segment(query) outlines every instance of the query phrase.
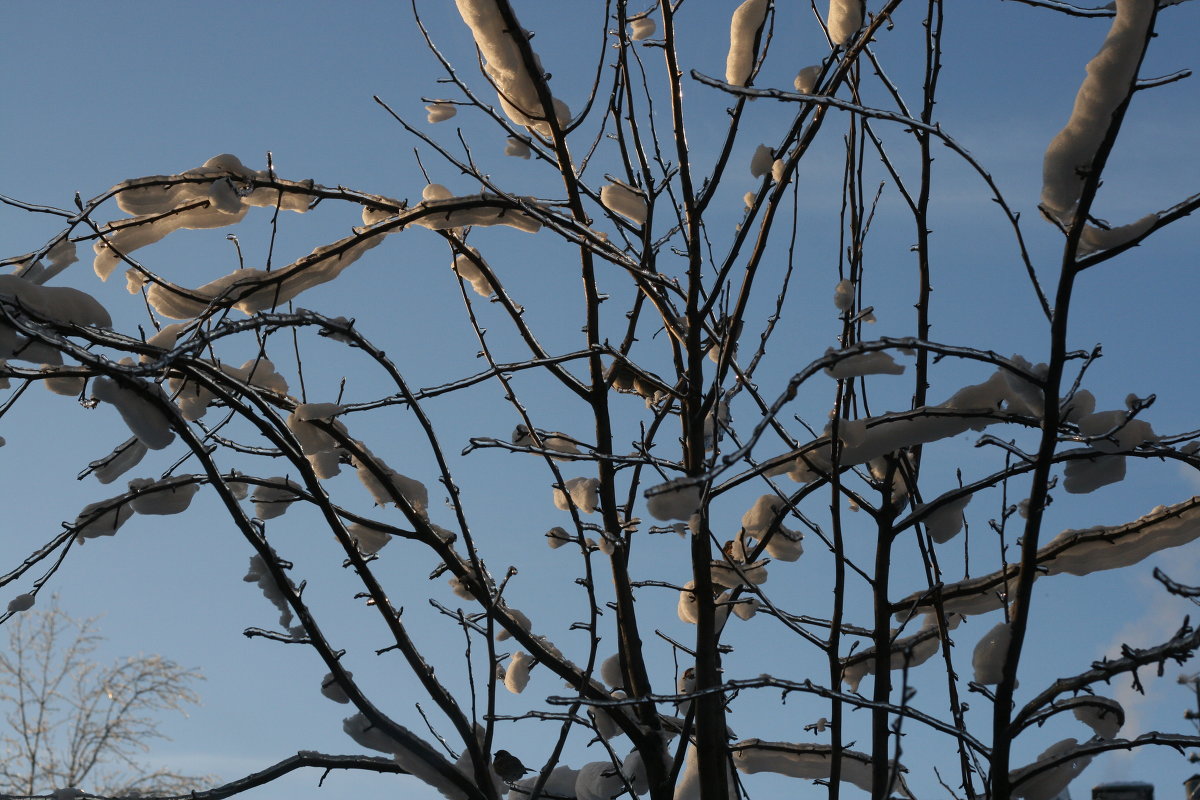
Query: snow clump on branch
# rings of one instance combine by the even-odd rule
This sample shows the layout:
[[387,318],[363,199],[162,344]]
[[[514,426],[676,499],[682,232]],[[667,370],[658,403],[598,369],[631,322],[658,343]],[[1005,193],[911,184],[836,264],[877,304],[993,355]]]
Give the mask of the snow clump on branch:
[[[538,97],[537,85],[544,75],[539,58],[533,53],[534,66],[539,74],[536,80],[530,73],[515,37],[529,38],[525,30],[510,31],[495,0],[456,0],[458,11],[470,29],[484,62],[484,68],[497,89],[500,104],[505,113],[514,123],[531,128],[547,138],[551,137],[551,127],[547,121],[546,113]],[[570,123],[571,115],[569,107],[561,100],[552,97],[554,116],[560,129]]]
[[[1154,3],[1146,0],[1118,0],[1112,26],[1098,53],[1087,65],[1087,74],[1079,89],[1071,115],[1066,125],[1050,143],[1044,158],[1041,204],[1046,214],[1061,224],[1072,224],[1085,182],[1113,122],[1114,115],[1133,90],[1154,14]],[[1158,218],[1152,214],[1129,225],[1113,229],[1098,228],[1088,225],[1084,232],[1080,250],[1085,252],[1115,247],[1146,232]]]
[[863,0],[830,0],[827,26],[831,41],[836,46],[844,46],[854,33],[862,26],[863,18]]
[[756,36],[763,25],[768,7],[768,0],[745,0],[733,13],[730,26],[730,42],[726,66],[726,82],[734,86],[744,86],[749,77],[754,65],[754,44]]

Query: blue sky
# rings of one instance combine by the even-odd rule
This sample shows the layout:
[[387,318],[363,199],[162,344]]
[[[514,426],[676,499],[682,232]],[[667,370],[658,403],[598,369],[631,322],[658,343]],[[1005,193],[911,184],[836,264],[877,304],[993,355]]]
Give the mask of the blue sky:
[[[440,127],[425,124],[422,98],[455,97],[402,2],[43,3],[11,0],[0,7],[0,98],[6,133],[0,153],[0,193],[28,202],[70,208],[75,191],[91,198],[126,177],[180,172],[226,151],[261,169],[270,150],[279,175],[416,200],[424,183],[413,148],[434,179],[465,195],[476,188],[396,124],[371,98],[373,94],[452,148],[458,125],[487,172],[517,192],[553,197],[562,189],[521,161],[502,157],[503,140],[480,118],[465,111]],[[309,652],[242,636],[245,626],[273,624],[274,611],[242,577],[250,549],[203,493],[187,515],[156,520],[136,517],[116,537],[92,542],[71,556],[52,583],[66,609],[80,616],[101,614],[111,656],[154,651],[205,671],[204,705],[164,726],[174,740],[154,747],[153,759],[186,770],[236,778],[300,750],[357,751],[340,729],[345,710],[317,694],[324,669]],[[1012,2],[973,0],[948,6],[941,115],[946,128],[986,165],[1018,211],[1037,263],[1052,265],[1060,237],[1036,217],[1043,150],[1065,121],[1088,59],[1104,37],[1106,21],[1072,19]],[[1195,297],[1200,297],[1195,222],[1185,221],[1114,264],[1089,272],[1078,291],[1073,345],[1104,344],[1105,355],[1088,376],[1102,408],[1118,407],[1128,392],[1159,395],[1150,417],[1159,433],[1195,429]],[[935,338],[1039,358],[1046,340],[1010,238],[979,180],[940,150],[934,206]],[[479,368],[444,243],[418,230],[387,241],[334,284],[304,296],[297,304],[359,319],[361,329],[396,355],[416,386],[431,386]],[[0,541],[2,564],[19,561],[86,503],[116,492],[73,476],[125,436],[111,409],[86,410],[36,387],[0,421],[7,531]],[[540,532],[561,522],[545,494],[529,495],[531,473],[486,453],[455,461],[495,572],[502,561],[521,565],[512,593],[547,630],[564,631],[579,611],[568,559],[543,547]],[[1145,563],[1125,574],[1063,579],[1044,590],[1045,627],[1031,653],[1031,684],[1084,667],[1124,641],[1142,645],[1175,629],[1187,609],[1164,602]],[[1178,201],[1200,186],[1200,99],[1194,79],[1138,94],[1095,212],[1120,223]],[[382,642],[375,624],[351,598],[354,589],[315,519],[293,511],[274,530],[300,575],[322,575],[308,590],[328,608],[332,627],[358,660],[351,668],[404,724],[419,726],[402,666],[363,656]],[[578,337],[577,278],[566,250],[513,231],[487,231],[485,256],[511,269],[511,285],[539,326]],[[599,47],[600,2],[516,4],[559,93],[577,109]],[[1197,493],[1197,480],[1170,465],[1137,464],[1126,483],[1052,508],[1047,531],[1120,522]],[[885,203],[868,246],[879,335],[907,335],[911,223]],[[835,213],[841,127],[833,126],[801,174],[806,264],[831,264],[838,250],[828,226]],[[827,270],[796,298],[786,333],[796,350],[774,349],[762,385],[774,385],[832,345],[837,330]],[[426,581],[431,558],[393,559],[380,568],[401,596],[420,639],[456,681],[462,634],[430,612]],[[232,248],[221,231],[183,233],[145,252],[172,280],[195,286],[231,269]],[[453,454],[472,436],[507,436],[516,419],[493,386],[438,404],[432,412]],[[684,69],[722,75],[731,1],[684,4]],[[1102,779],[1153,779],[1168,798],[1193,769],[1179,756],[1166,751],[1097,760],[1075,786],[1076,795]],[[809,16],[787,12],[758,85],[789,88],[797,68],[821,59],[819,32]],[[1143,76],[1194,67],[1200,7],[1189,2],[1166,11]],[[325,206],[307,215],[282,217],[277,257],[290,260],[346,233],[358,214]],[[251,800],[354,794],[367,800],[396,796],[396,780],[331,774],[322,795],[312,771],[250,793]],[[471,37],[449,2],[418,4],[439,47],[483,97],[492,96],[475,68]],[[724,126],[727,99],[688,83],[690,142],[699,162],[708,157]],[[57,231],[55,220],[0,206],[0,253],[11,256],[38,248]],[[430,474],[411,424],[379,421],[367,426],[402,473]],[[349,374],[348,395],[363,400],[379,387],[356,375],[337,351],[314,344],[306,363],[310,386],[330,387]],[[1169,667],[1158,700],[1131,702],[1141,729],[1178,729],[1185,696]],[[918,66],[895,42],[913,40],[917,9],[906,5],[877,47],[893,78],[908,87]],[[60,280],[93,293],[130,325],[139,319],[119,277],[101,285],[84,259]],[[745,164],[757,143],[777,137],[791,110],[752,103],[733,162]],[[772,631],[758,618],[735,642],[748,657],[739,677],[790,667],[788,652],[761,652]],[[785,738],[773,698],[746,704],[730,721],[740,737]],[[527,398],[545,429],[571,430],[573,415],[560,397],[531,391]],[[1200,558],[1195,545],[1158,557],[1177,580],[1200,582]],[[266,217],[259,214],[236,230],[252,264],[265,253]],[[738,166],[721,197],[733,223],[754,180]],[[678,544],[659,537],[642,578],[680,563]],[[514,728],[515,751],[536,759],[545,732],[528,722]],[[980,376],[946,370],[931,392],[936,401]],[[672,593],[664,591],[661,611],[647,616],[681,635]],[[1059,737],[1084,734],[1063,724],[1018,751],[1028,758]],[[791,582],[803,601],[823,602],[801,562]],[[978,465],[968,442],[939,465],[949,481],[957,465]],[[912,736],[915,762],[947,744]],[[910,157],[902,132],[881,128],[901,160]],[[978,619],[961,634],[968,647],[992,622]],[[536,674],[530,692],[557,693],[554,680]],[[880,392],[881,401],[907,397],[908,382]],[[754,797],[783,797],[783,784],[769,784]],[[791,699],[785,709],[804,718],[805,701]],[[497,316],[494,337],[509,345]],[[987,511],[971,521],[984,532]]]

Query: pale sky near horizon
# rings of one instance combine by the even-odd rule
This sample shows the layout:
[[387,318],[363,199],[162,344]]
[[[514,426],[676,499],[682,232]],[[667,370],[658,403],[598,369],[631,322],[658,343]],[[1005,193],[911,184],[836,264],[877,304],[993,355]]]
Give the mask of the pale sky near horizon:
[[[76,191],[86,199],[129,177],[180,172],[223,152],[261,169],[270,150],[279,175],[416,200],[424,183],[412,154],[415,146],[433,179],[466,193],[475,188],[396,124],[371,97],[377,95],[423,130],[450,145],[461,123],[484,170],[519,186],[528,163],[502,157],[503,141],[467,110],[439,126],[426,124],[422,98],[457,97],[416,29],[407,2],[352,2],[58,3],[9,0],[0,6],[0,102],[6,129],[0,154],[0,195],[70,209]],[[245,626],[271,626],[276,612],[242,576],[250,550],[209,499],[178,518],[135,518],[116,537],[92,541],[72,555],[50,586],[76,616],[101,615],[107,656],[153,651],[204,671],[203,705],[163,724],[173,741],[155,744],[150,758],[183,771],[239,778],[301,750],[361,752],[340,730],[345,710],[317,694],[324,668],[309,652],[241,635]],[[1042,151],[1067,116],[1085,66],[1108,30],[1105,20],[1077,20],[1015,2],[972,0],[946,6],[945,128],[986,165],[1019,211],[1036,254],[1052,253],[1058,235],[1036,217]],[[1197,220],[1184,220],[1114,266],[1089,273],[1078,291],[1075,347],[1105,346],[1088,380],[1104,408],[1119,406],[1127,392],[1160,396],[1149,417],[1159,433],[1196,429],[1197,246]],[[933,338],[1039,357],[1046,342],[1003,229],[975,234],[976,220],[996,217],[984,187],[940,150],[934,237],[940,258],[934,302],[944,296]],[[120,491],[72,476],[115,442],[111,419],[97,432],[99,415],[36,387],[0,423],[5,531],[0,538],[0,572],[24,557],[84,504]],[[447,378],[440,355],[451,348],[477,348],[458,319],[443,321],[440,301],[454,302],[448,281],[439,281],[449,256],[435,236],[388,240],[336,286],[296,302],[333,315],[355,316],[378,331],[408,323],[427,333],[402,354],[422,387]],[[1032,654],[1052,664],[1029,675],[1053,681],[1055,651],[1078,649],[1077,670],[1126,643],[1147,645],[1176,630],[1187,607],[1165,600],[1149,569],[1158,563],[1180,581],[1200,584],[1200,550],[1194,542],[1122,573],[1063,578],[1046,591],[1044,612],[1074,620]],[[1200,93],[1193,78],[1137,96],[1096,213],[1118,223],[1177,202],[1200,187]],[[515,4],[560,94],[589,82],[598,37],[573,38],[581,17],[603,18],[602,3],[558,0]],[[1057,518],[1046,530],[1120,522],[1200,492],[1200,480],[1172,466],[1138,464],[1125,483],[1096,494],[1087,519]],[[320,791],[312,769],[243,795],[249,800],[303,800],[352,794],[363,799],[438,797],[415,781],[333,773]],[[1196,767],[1167,749],[1100,757],[1071,788],[1078,798],[1101,780],[1149,780],[1163,799],[1183,796],[1179,785]],[[684,69],[722,75],[732,1],[694,0],[683,5],[688,23]],[[1166,8],[1143,77],[1199,67],[1200,2]],[[1124,678],[1113,685],[1139,729],[1182,730],[1187,692],[1173,684],[1179,668],[1169,665],[1152,699],[1136,699]],[[482,97],[495,98],[475,68],[471,38],[450,3],[418,3],[437,43]],[[497,488],[475,500],[509,536],[523,525],[536,529],[532,572],[562,564],[537,540],[551,509],[548,493],[529,511]],[[289,259],[344,234],[354,217],[344,211],[282,218],[279,247]],[[32,251],[57,232],[57,221],[0,205],[0,257]],[[449,451],[456,454],[469,436],[508,436],[512,415],[462,404],[444,412]],[[788,87],[797,67],[821,60],[821,50],[794,54],[780,30],[760,84]],[[229,229],[173,245],[190,272],[200,273],[206,259],[229,259]],[[100,285],[85,257],[60,279],[115,304],[129,302],[119,275]],[[872,254],[907,254],[911,232],[883,214]],[[429,648],[459,653],[462,633],[437,619],[416,628]],[[531,273],[547,266],[530,240],[507,233],[511,258]],[[706,154],[725,121],[694,119],[692,148]],[[759,100],[764,134],[742,136],[736,161],[780,129]],[[754,736],[762,709],[752,705],[730,722],[740,737]],[[424,581],[428,563],[389,564],[394,581]],[[363,669],[372,690],[387,698],[390,666]],[[421,725],[406,696],[389,698],[402,723]],[[536,299],[559,321],[554,276]],[[523,549],[497,542],[493,558],[523,564]],[[815,24],[807,18],[792,48],[813,47]],[[346,605],[349,583],[312,589]],[[313,383],[341,368],[318,359],[310,364]],[[778,782],[751,797],[772,800],[797,784]],[[889,68],[904,82],[917,67],[892,56]],[[919,797],[945,797],[928,776],[921,776]],[[915,17],[901,14],[894,35],[911,38]],[[993,623],[982,619],[963,629],[970,644]],[[949,745],[913,735],[914,763],[922,749]],[[747,170],[730,187],[738,197],[753,185]],[[840,170],[840,164],[814,164],[814,181]],[[830,208],[828,196],[803,199],[803,208]],[[356,609],[338,609],[332,619],[354,625]],[[429,612],[420,592],[410,601],[414,615]],[[800,367],[830,344],[806,346]],[[1081,726],[1062,726],[1061,736],[1087,737]],[[834,126],[822,133],[835,146],[844,128]],[[713,90],[689,82],[688,100]],[[190,273],[172,276],[191,286],[203,282]],[[824,295],[812,304],[834,319]],[[318,558],[299,546],[285,557]],[[487,478],[486,462],[468,478]],[[783,707],[804,714],[799,699]],[[878,47],[887,59],[889,32]]]

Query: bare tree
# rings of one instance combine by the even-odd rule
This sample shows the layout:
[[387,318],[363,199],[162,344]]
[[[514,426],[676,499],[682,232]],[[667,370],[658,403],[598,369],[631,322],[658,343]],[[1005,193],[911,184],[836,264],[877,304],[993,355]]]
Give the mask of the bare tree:
[[182,793],[213,778],[183,775],[168,769],[149,767],[138,762],[139,755],[149,751],[154,740],[165,738],[159,729],[161,711],[181,711],[200,700],[193,686],[202,677],[198,671],[184,668],[158,654],[129,657],[105,666],[94,655],[102,640],[95,619],[73,620],[54,602],[48,608],[26,611],[7,624],[8,647],[0,656],[0,703],[4,708],[8,730],[0,739],[4,754],[0,762],[0,792],[12,795],[30,795],[74,787],[109,796]]
[[[1123,739],[1124,710],[1104,686],[1194,655],[1200,634],[1185,617],[1167,640],[1096,661],[1054,651],[1057,681],[1031,666],[1030,651],[1062,634],[1046,586],[1070,589],[1070,576],[1127,568],[1200,537],[1200,498],[1156,497],[1115,524],[1093,518],[1090,496],[1160,462],[1200,469],[1198,431],[1157,432],[1148,419],[1154,395],[1108,400],[1087,388],[1100,347],[1076,341],[1081,286],[1200,207],[1200,196],[1172,199],[1125,225],[1098,219],[1102,178],[1125,118],[1143,92],[1175,92],[1184,73],[1140,80],[1144,52],[1173,2],[1117,0],[1113,9],[1026,0],[1012,14],[1109,19],[1066,124],[1046,149],[1042,198],[1013,198],[940,117],[944,18],[957,9],[938,0],[833,0],[811,19],[791,4],[747,0],[733,9],[724,75],[705,74],[684,33],[701,3],[606,4],[602,22],[571,35],[576,60],[593,51],[592,67],[548,73],[510,0],[457,0],[483,76],[447,59],[416,16],[444,73],[438,96],[425,98],[429,124],[470,115],[456,136],[435,136],[386,97],[376,100],[417,142],[423,186],[352,189],[283,177],[225,154],[187,171],[127,180],[71,210],[5,201],[64,222],[61,235],[6,262],[16,273],[0,277],[0,339],[14,403],[35,383],[123,420],[114,451],[85,470],[106,484],[136,467],[151,475],[89,505],[2,580],[44,586],[78,541],[115,534],[133,516],[183,513],[203,488],[249,544],[251,581],[279,611],[278,624],[245,631],[270,643],[301,645],[329,671],[319,691],[351,709],[344,732],[386,758],[304,752],[195,797],[227,797],[303,766],[407,773],[452,798],[728,798],[752,795],[759,772],[822,783],[833,800],[857,788],[879,799],[915,793],[1050,800],[1098,756],[1116,750],[1195,747],[1197,736],[1154,731]],[[935,223],[944,162],[971,175],[994,215],[973,224],[1004,233],[1012,282],[1025,286],[1018,322],[946,342],[935,337],[935,285],[969,255],[939,252]],[[155,255],[158,240],[241,223],[229,267],[200,278]],[[350,207],[362,224],[298,257],[282,256],[280,216]],[[361,306],[336,317],[297,307],[292,301],[334,280],[347,287],[374,247],[403,263],[356,292]],[[446,289],[388,239],[440,236],[462,321],[416,319]],[[77,246],[90,247],[101,280],[121,272],[135,301],[48,284],[77,259]],[[332,609],[310,599],[316,586],[364,605],[369,625],[331,625]],[[528,165],[506,182],[492,178],[501,144]],[[1029,245],[1032,211],[1061,234],[1048,248]],[[1005,355],[1018,328],[1039,339],[1036,356]],[[459,631],[466,648],[423,637],[436,623]],[[808,26],[811,58],[779,34]],[[878,225],[904,226],[906,245],[875,238]],[[949,302],[988,311],[989,298],[965,292]],[[908,735],[936,742],[919,753],[905,748]],[[328,532],[319,544],[288,529]],[[381,663],[387,684],[362,679]],[[436,347],[434,367],[414,352]],[[126,216],[102,222],[113,203]]]

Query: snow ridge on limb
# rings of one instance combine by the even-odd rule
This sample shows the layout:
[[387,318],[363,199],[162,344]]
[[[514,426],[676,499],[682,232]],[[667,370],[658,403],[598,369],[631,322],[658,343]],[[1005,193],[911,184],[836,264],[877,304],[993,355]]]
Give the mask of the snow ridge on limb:
[[[470,29],[484,62],[484,69],[496,88],[502,109],[514,123],[531,128],[547,138],[551,135],[551,129],[537,92],[537,84],[527,69],[515,36],[529,36],[524,30],[510,31],[495,0],[456,0],[458,11]],[[570,123],[571,115],[569,107],[561,100],[553,98],[553,113],[560,129]],[[534,59],[537,70],[541,72],[540,60],[535,54]]]
[[[1080,530],[1066,530],[1038,550],[1036,563],[1040,570],[1033,575],[1066,573],[1080,575],[1132,565],[1157,552],[1186,544],[1200,537],[1200,495],[1171,506],[1159,506],[1138,519],[1122,525],[1093,527]],[[943,586],[938,594],[945,612],[975,615],[997,610],[1004,606],[1003,598],[1015,590],[1018,566],[1012,564],[1005,570]],[[932,613],[935,602],[934,595],[926,589],[912,594],[895,604],[898,619],[914,613]]]
[[[276,207],[301,213],[307,211],[314,197],[306,191],[313,188],[313,181],[281,181],[269,171],[254,171],[244,166],[238,158],[228,153],[210,158],[203,166],[175,175],[163,175],[132,179],[115,186],[110,190],[121,210],[135,216],[109,223],[99,229],[102,237],[93,247],[95,254],[93,269],[102,280],[107,280],[125,255],[155,242],[178,229],[203,229],[227,226],[241,221],[250,207]],[[270,181],[273,186],[255,186],[256,181]]]
[[749,77],[754,65],[754,45],[755,39],[765,20],[768,4],[767,0],[745,0],[733,13],[730,26],[730,42],[726,66],[726,82],[735,86],[744,86]]
[[[1072,224],[1088,176],[1112,124],[1114,114],[1133,90],[1155,12],[1155,0],[1116,0],[1116,15],[1108,34],[1098,53],[1087,65],[1087,74],[1079,89],[1071,115],[1066,125],[1051,142],[1044,157],[1041,208],[1052,220],[1064,225]],[[1110,229],[1086,224],[1080,240],[1080,252],[1084,253],[1116,247],[1145,233],[1157,220],[1157,214],[1150,214],[1128,225]]]
[[[795,778],[818,780],[829,779],[833,756],[833,748],[828,744],[810,743],[770,742],[754,738],[731,744],[732,761],[739,771],[748,774],[760,772],[771,772]],[[867,754],[843,748],[840,752],[842,779],[868,792],[872,792],[872,758]],[[911,797],[899,775],[895,775],[896,789]],[[891,761],[892,773],[906,771]]]
[[830,0],[827,26],[831,41],[836,46],[844,45],[862,25],[863,19],[863,0]]

